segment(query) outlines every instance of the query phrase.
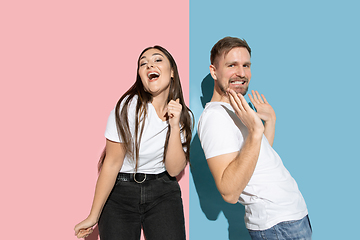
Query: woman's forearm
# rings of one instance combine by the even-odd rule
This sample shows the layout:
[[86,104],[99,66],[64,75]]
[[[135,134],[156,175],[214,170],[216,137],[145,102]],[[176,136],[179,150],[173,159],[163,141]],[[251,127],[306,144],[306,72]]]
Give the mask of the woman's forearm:
[[165,164],[166,169],[171,176],[176,176],[185,168],[187,163],[186,158],[186,156],[182,146],[181,138],[180,133],[180,127],[173,127],[171,129],[167,151],[166,155]]
[[92,207],[89,216],[91,218],[97,222],[98,220],[104,205],[115,183],[117,175],[119,171],[119,169],[115,167],[112,166],[105,161],[103,165],[97,181]]

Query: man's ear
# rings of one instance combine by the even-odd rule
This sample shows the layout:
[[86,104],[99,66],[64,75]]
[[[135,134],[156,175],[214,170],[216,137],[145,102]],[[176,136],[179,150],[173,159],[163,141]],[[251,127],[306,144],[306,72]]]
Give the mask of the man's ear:
[[216,69],[214,65],[210,65],[209,67],[210,71],[210,73],[213,79],[216,80],[217,80],[216,73]]

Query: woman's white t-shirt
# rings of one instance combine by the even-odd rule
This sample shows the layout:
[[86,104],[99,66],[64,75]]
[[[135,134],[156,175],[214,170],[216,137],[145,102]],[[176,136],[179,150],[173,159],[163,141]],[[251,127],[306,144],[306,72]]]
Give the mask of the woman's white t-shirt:
[[[137,173],[157,174],[165,171],[165,165],[163,161],[164,148],[168,127],[168,121],[162,121],[158,116],[153,105],[150,103],[147,104],[147,115],[145,119],[145,123],[143,132],[140,143],[138,166]],[[110,114],[106,127],[105,136],[108,140],[115,142],[123,142],[119,137],[116,125],[115,116],[115,109],[113,109]],[[132,100],[130,101],[128,111],[128,121],[133,141],[135,138],[135,117],[136,105],[138,97],[134,96]],[[129,173],[135,173],[135,159],[130,158],[130,156],[126,153],[120,172]],[[181,140],[184,142],[183,134],[181,134]]]

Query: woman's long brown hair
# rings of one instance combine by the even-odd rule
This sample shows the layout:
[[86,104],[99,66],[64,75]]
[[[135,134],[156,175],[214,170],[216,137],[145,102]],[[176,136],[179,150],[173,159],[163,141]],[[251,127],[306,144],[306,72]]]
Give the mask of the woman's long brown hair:
[[[139,73],[139,61],[141,56],[149,49],[156,49],[164,53],[170,63],[174,76],[171,80],[169,92],[168,101],[179,99],[179,102],[182,106],[182,110],[180,118],[180,131],[185,135],[185,141],[182,145],[186,147],[185,153],[187,161],[189,162],[190,144],[192,136],[193,121],[192,120],[193,116],[191,111],[185,104],[179,75],[176,63],[172,56],[165,48],[155,45],[157,46],[145,48],[139,56],[138,62],[136,82],[128,89],[126,93],[121,96],[116,105],[115,110],[116,124],[120,139],[121,139],[126,152],[131,158],[135,160],[135,171],[137,171],[140,145],[140,143],[144,127],[144,123],[147,115],[147,104],[152,101],[152,95],[145,91]],[[129,104],[135,95],[139,97],[136,105],[135,120],[135,129],[134,140],[130,131],[128,119],[128,108]],[[164,149],[164,156],[163,161],[165,161],[171,128],[169,124]],[[106,154],[106,149],[104,149],[101,155],[98,165],[98,170],[100,173]],[[124,106],[120,109],[121,104]]]

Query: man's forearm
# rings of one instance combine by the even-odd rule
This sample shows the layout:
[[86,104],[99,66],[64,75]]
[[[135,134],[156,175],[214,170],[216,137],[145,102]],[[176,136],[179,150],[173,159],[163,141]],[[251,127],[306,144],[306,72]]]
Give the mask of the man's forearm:
[[255,169],[259,155],[260,151],[261,141],[261,136],[248,135],[244,143],[242,148],[237,155],[224,171],[222,175],[220,183],[218,187],[221,194],[225,201],[232,203],[236,203],[240,195],[248,183]]
[[270,120],[265,122],[264,126],[265,130],[264,128],[264,134],[271,146],[273,146],[274,139],[275,133],[275,127],[276,119],[272,120]]

